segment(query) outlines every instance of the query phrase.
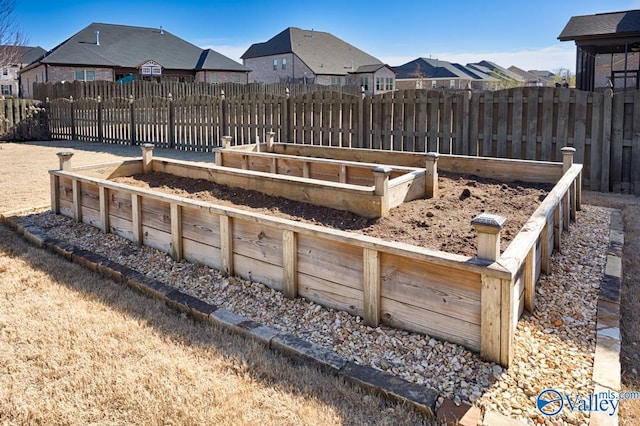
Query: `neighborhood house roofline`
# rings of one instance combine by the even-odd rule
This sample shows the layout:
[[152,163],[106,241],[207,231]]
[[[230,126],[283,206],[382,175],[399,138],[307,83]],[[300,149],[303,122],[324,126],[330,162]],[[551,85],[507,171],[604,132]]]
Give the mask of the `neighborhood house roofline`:
[[613,12],[590,15],[572,16],[558,37],[559,41],[584,40],[591,40],[605,38],[621,38],[640,35],[640,10],[627,10],[629,11]]

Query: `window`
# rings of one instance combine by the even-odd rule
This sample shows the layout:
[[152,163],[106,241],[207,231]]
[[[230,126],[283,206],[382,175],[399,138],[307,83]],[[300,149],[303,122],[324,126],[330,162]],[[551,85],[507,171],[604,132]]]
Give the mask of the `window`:
[[8,76],[9,74],[9,69],[5,67],[2,69],[2,73],[4,76]]
[[213,84],[217,84],[217,76],[216,74],[212,74],[210,78],[210,82]]
[[273,70],[278,70],[278,61],[279,60],[275,59],[273,61]]
[[12,89],[11,85],[2,85],[1,87],[2,95],[5,96],[11,96],[12,94]]
[[94,81],[95,79],[95,71],[85,70],[76,70],[75,73],[75,80],[82,81]]
[[393,78],[386,78],[385,81],[385,90],[389,90],[387,91],[393,90]]
[[455,89],[455,80],[450,80],[450,89]]
[[437,86],[437,82],[434,80],[432,80],[431,85],[432,89],[435,89]]
[[331,77],[331,84],[334,85],[341,85],[341,77]]
[[234,83],[241,83],[241,77],[239,75],[235,75],[237,76],[234,76]]
[[369,90],[369,86],[368,84],[369,80],[368,77],[361,77],[360,82],[360,86],[364,88],[365,91],[367,91]]
[[423,81],[421,80],[417,80],[416,83],[416,89],[422,89],[423,87]]
[[286,70],[287,63],[287,59],[285,58],[283,58],[282,61],[282,70]]
[[380,77],[376,77],[376,91],[379,91],[384,90],[384,78]]

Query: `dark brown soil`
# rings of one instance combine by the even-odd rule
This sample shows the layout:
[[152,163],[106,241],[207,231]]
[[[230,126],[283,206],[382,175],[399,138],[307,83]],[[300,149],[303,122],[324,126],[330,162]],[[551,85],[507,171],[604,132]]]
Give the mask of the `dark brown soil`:
[[552,185],[517,182],[506,184],[495,180],[451,174],[439,174],[440,196],[436,199],[422,199],[409,202],[393,209],[388,217],[376,219],[365,218],[352,213],[271,196],[255,191],[219,185],[209,181],[177,177],[169,174],[156,172],[114,179],[117,182],[157,190],[185,197],[244,209],[303,222],[316,224],[381,238],[389,241],[400,242],[474,257],[476,253],[476,237],[470,221],[481,212],[498,214],[508,219],[502,233],[501,250],[505,249],[550,190]]

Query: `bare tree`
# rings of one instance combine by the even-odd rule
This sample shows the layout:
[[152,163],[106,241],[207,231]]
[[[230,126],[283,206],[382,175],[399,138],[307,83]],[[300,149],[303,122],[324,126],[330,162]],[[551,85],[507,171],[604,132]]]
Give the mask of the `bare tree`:
[[21,47],[25,45],[27,41],[22,31],[16,21],[14,16],[15,4],[15,0],[0,0],[0,67],[18,64],[21,56]]

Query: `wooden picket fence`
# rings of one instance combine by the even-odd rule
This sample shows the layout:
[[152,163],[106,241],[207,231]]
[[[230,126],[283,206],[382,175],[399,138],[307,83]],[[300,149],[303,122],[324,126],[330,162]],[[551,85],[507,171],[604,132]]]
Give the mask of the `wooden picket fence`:
[[91,81],[87,82],[79,81],[51,83],[33,83],[34,98],[43,101],[47,99],[68,98],[100,98],[104,100],[114,98],[127,98],[132,97],[136,99],[150,97],[168,97],[170,93],[174,99],[201,95],[219,97],[224,93],[227,97],[235,97],[245,94],[285,95],[288,93],[293,96],[320,91],[329,91],[359,95],[362,89],[358,86],[350,86],[307,84],[295,84],[275,83],[271,84],[257,83],[242,84],[238,83],[224,83],[214,84],[202,82],[183,83],[179,82],[165,82],[159,83],[149,81],[137,80],[120,84],[115,82],[105,81]]
[[8,98],[10,99],[0,99],[0,140],[9,141],[41,140],[45,139],[49,139],[48,128],[46,120],[46,115],[44,107],[40,101]]
[[493,92],[411,90],[391,92],[371,97],[327,91],[285,96],[262,93],[247,93],[236,96],[217,96],[197,95],[178,98],[171,96],[164,97],[91,99],[55,99],[47,103],[49,129],[53,138],[85,140],[95,142],[129,144],[153,143],[161,147],[207,152],[221,145],[221,136],[230,135],[235,146],[265,140],[270,131],[276,132],[275,141],[304,144],[410,152],[432,151],[449,154],[561,162],[561,147],[568,146],[576,148],[576,163],[584,164],[583,186],[592,190],[640,193],[640,92],[596,93],[563,88],[526,87]]

